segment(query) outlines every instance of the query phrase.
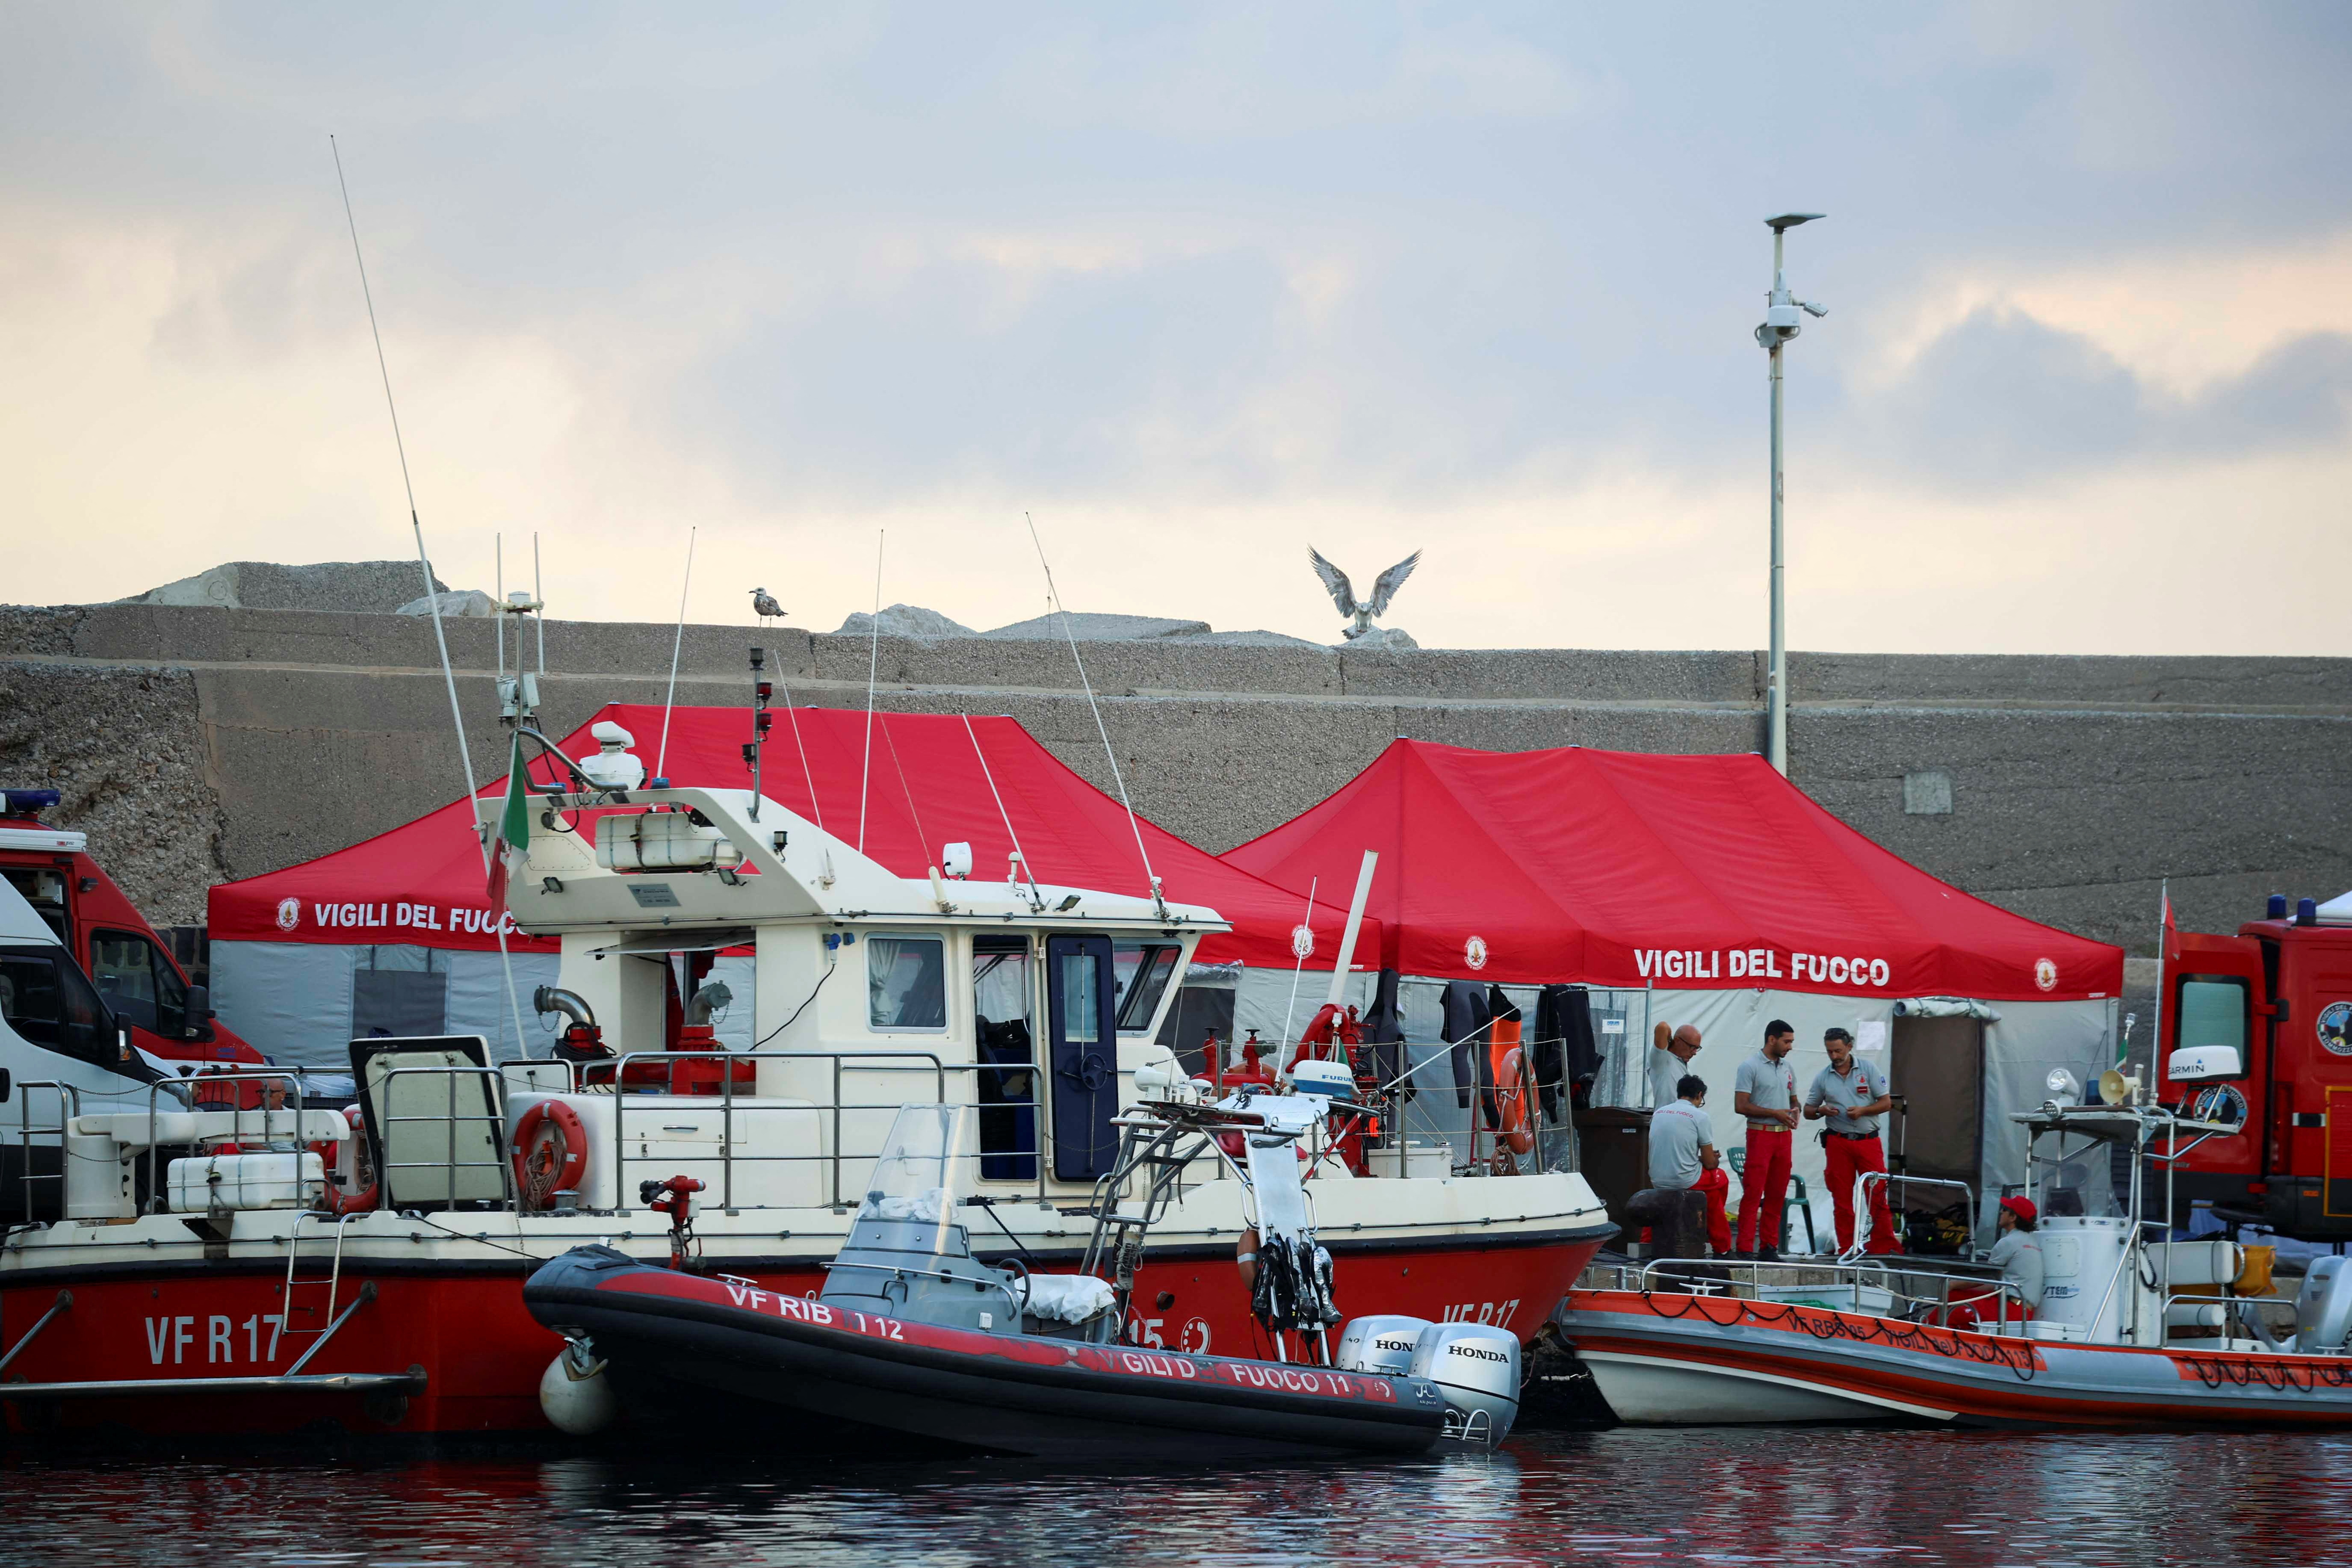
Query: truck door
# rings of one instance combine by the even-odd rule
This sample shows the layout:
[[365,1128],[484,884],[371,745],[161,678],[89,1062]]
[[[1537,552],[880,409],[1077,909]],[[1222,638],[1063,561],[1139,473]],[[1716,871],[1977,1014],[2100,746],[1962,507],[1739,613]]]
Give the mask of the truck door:
[[1106,937],[1055,937],[1047,939],[1049,1061],[1051,1065],[1050,1130],[1054,1177],[1066,1181],[1092,1181],[1110,1170],[1118,1140],[1110,1124],[1118,1110],[1118,1066],[1112,942]]
[[2352,1225],[2352,932],[2321,928],[2289,928],[2278,944],[2277,1011],[2272,1021],[2278,1087],[2292,1083],[2297,1090],[2287,1138],[2299,1208],[2318,1210],[2311,1224],[2339,1234]]
[[[2272,1166],[2276,1126],[2272,1113],[2265,1033],[2255,1026],[2266,1017],[2267,989],[2259,942],[2251,939],[2181,932],[2179,960],[2167,965],[2157,1064],[2159,1099],[2200,1120],[2244,1124],[2243,1134],[2211,1138],[2182,1156],[2179,1170],[2230,1176],[2239,1183],[2263,1180]],[[2223,1047],[2236,1051],[2242,1068],[2238,1077],[2173,1083],[2168,1071],[2173,1052],[2198,1047]],[[2198,1195],[2244,1201],[2242,1184],[2200,1191]],[[2286,1152],[2283,1144],[2274,1153],[2283,1163]]]

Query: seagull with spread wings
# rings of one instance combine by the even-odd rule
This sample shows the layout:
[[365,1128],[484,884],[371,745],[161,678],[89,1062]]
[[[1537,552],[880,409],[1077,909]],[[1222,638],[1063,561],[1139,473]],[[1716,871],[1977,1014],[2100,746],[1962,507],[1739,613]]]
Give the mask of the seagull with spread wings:
[[1420,551],[1380,574],[1368,602],[1358,602],[1348,575],[1309,546],[1310,562],[1325,585],[1340,614],[1352,617],[1353,625],[1343,629],[1343,638],[1353,641],[1371,630],[1371,621],[1385,612],[1395,594],[1417,565]]

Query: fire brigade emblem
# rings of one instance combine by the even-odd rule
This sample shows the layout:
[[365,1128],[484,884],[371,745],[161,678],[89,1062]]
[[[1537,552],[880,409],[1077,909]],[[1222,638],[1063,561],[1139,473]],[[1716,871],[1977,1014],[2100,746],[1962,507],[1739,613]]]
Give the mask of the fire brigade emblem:
[[1482,970],[1486,966],[1489,954],[1487,945],[1482,936],[1475,934],[1468,937],[1465,946],[1465,962],[1474,971]]
[[301,905],[297,898],[289,897],[280,900],[276,909],[276,923],[281,931],[291,932],[299,927]]
[[2033,971],[2035,984],[2040,990],[2046,992],[2054,989],[2058,979],[2057,967],[2053,961],[2045,956],[2037,960]]
[[2190,1103],[2190,1117],[2197,1121],[2235,1126],[2244,1123],[2248,1108],[2243,1095],[2231,1085],[2214,1085],[2199,1091]]
[[2352,1001],[2336,1001],[2324,1007],[2317,1016],[2316,1028],[2320,1042],[2326,1050],[2338,1056],[2352,1056]]
[[1315,948],[1315,937],[1311,926],[1303,923],[1294,928],[1291,936],[1291,947],[1295,957],[1301,960],[1312,955]]

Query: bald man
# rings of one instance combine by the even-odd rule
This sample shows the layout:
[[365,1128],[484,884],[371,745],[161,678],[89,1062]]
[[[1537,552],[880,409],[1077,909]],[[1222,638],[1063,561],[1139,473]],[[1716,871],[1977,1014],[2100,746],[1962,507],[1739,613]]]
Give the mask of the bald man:
[[[1702,1031],[1689,1023],[1671,1029],[1663,1021],[1655,1026],[1647,1072],[1654,1113],[1680,1101],[1679,1086],[1691,1072],[1690,1063],[1702,1047]],[[1708,1237],[1717,1255],[1727,1255],[1731,1249],[1731,1235],[1727,1218],[1728,1175],[1718,1163],[1703,1169],[1691,1187],[1706,1195]]]
[[1689,1064],[1701,1048],[1702,1034],[1696,1026],[1686,1024],[1671,1030],[1662,1022],[1654,1029],[1654,1047],[1648,1063],[1647,1077],[1653,1110],[1671,1106],[1678,1100],[1677,1087],[1681,1079],[1691,1071]]

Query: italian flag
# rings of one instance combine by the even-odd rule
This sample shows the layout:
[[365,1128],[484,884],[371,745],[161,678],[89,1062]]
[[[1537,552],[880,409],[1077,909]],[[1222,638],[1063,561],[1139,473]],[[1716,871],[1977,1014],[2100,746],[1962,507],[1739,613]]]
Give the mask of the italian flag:
[[511,745],[509,772],[497,837],[488,868],[488,899],[494,911],[504,910],[509,878],[521,867],[528,856],[530,812],[525,771],[518,735]]

